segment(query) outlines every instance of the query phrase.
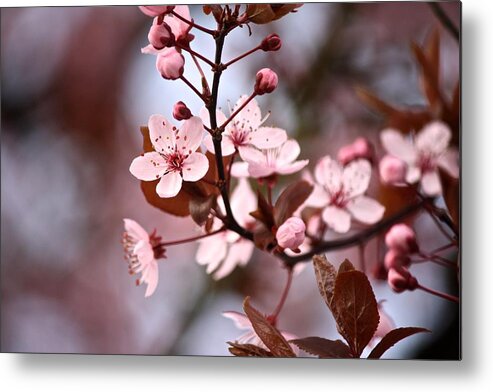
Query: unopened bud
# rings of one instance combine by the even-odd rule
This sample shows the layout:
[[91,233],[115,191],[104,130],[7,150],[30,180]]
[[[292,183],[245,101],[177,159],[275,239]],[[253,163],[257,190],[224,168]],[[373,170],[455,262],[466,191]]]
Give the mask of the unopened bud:
[[155,49],[159,50],[165,47],[170,47],[174,45],[175,41],[174,36],[169,25],[164,22],[163,23],[159,23],[156,17],[150,29],[148,35],[148,39],[150,43]]
[[176,120],[180,121],[182,120],[186,120],[192,117],[192,114],[190,110],[186,105],[186,104],[181,101],[180,101],[176,103],[175,104],[173,108],[173,116]]
[[388,283],[394,292],[400,293],[407,290],[411,291],[417,289],[418,285],[417,279],[413,276],[411,274],[406,268],[402,267],[400,268],[393,268],[389,270],[388,275]]
[[285,249],[287,248],[296,251],[305,239],[305,233],[306,227],[304,222],[299,218],[295,217],[291,217],[284,222],[278,229],[276,233],[276,239],[280,247]]
[[407,164],[403,161],[395,157],[390,155],[386,155],[381,159],[379,166],[379,171],[382,182],[389,184],[404,184],[406,180]]
[[261,49],[264,51],[276,51],[280,49],[282,45],[282,42],[278,34],[271,34],[266,37],[265,37],[261,43]]
[[357,159],[365,159],[371,161],[373,160],[374,153],[374,149],[372,144],[365,138],[359,137],[351,144],[345,146],[340,149],[338,153],[338,160],[342,165],[346,165],[350,162]]
[[257,95],[262,95],[266,93],[271,93],[276,89],[278,82],[278,77],[275,72],[268,68],[264,68],[257,72],[256,77],[256,81],[255,85],[254,90]]
[[403,254],[411,254],[417,252],[419,249],[416,239],[415,233],[413,229],[407,225],[403,223],[399,223],[391,227],[391,228],[387,233],[385,237],[385,242],[388,248],[392,249]]
[[140,11],[144,13],[146,15],[151,17],[155,17],[161,15],[171,13],[175,7],[174,5],[170,5],[168,6],[139,6]]
[[394,269],[402,267],[408,267],[411,262],[410,258],[407,254],[403,254],[399,252],[394,249],[389,249],[391,250],[388,250],[385,256],[384,263],[387,270]]
[[158,71],[164,79],[173,80],[177,79],[183,74],[184,70],[184,63],[185,61],[183,55],[174,48],[169,48],[158,54],[156,62],[156,67]]

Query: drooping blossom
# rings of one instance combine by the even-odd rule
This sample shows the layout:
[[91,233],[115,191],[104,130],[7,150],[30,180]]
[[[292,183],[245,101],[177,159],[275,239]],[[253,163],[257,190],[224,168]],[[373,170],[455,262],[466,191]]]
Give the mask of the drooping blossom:
[[[268,350],[268,349],[258,336],[254,330],[252,324],[246,315],[235,311],[226,311],[222,312],[223,316],[233,321],[235,325],[238,329],[247,331],[243,335],[239,336],[236,340],[237,343],[242,344],[251,344]],[[284,331],[279,331],[284,338],[289,342],[291,340],[298,339],[298,336]],[[299,354],[299,349],[295,344],[290,344],[291,347],[294,353],[297,355]]]
[[441,168],[455,178],[459,178],[458,149],[449,146],[452,135],[448,126],[444,122],[435,121],[428,124],[413,138],[408,138],[395,129],[387,129],[381,132],[381,140],[384,147],[390,154],[402,160],[407,163],[408,168],[406,176],[406,181],[412,184],[420,181],[421,186],[423,193],[429,196],[436,196],[442,194],[442,188],[438,169]]
[[157,18],[155,18],[151,27],[148,34],[148,38],[149,42],[156,50],[160,50],[166,47],[170,47],[174,45],[175,39],[170,27],[164,22],[160,23]]
[[[223,156],[228,156],[232,154],[237,150],[242,158],[246,152],[255,148],[261,149],[276,148],[283,144],[287,139],[287,135],[285,130],[278,128],[261,126],[267,118],[262,119],[260,107],[255,99],[252,99],[235,117],[232,121],[228,123],[222,135],[222,140],[221,144]],[[210,152],[215,153],[214,147],[211,135],[207,133],[204,139],[204,144]],[[200,110],[200,115],[205,125],[210,128],[209,114],[205,107]],[[248,98],[248,96],[242,95],[231,110],[231,114],[241,107]],[[222,111],[216,110],[217,121],[219,126],[225,123],[227,119]]]
[[150,140],[155,151],[148,152],[134,159],[130,166],[130,172],[137,178],[143,181],[152,181],[160,179],[156,187],[157,194],[164,199],[176,196],[182,187],[182,181],[196,182],[205,176],[208,170],[209,162],[205,155],[200,152],[196,152],[202,141],[203,133],[203,124],[197,116],[184,121],[178,131],[166,118],[160,115],[152,115],[148,123]]
[[268,177],[275,174],[286,175],[292,174],[301,170],[309,163],[309,160],[296,160],[300,153],[300,146],[296,140],[292,139],[285,141],[280,147],[260,150],[252,149],[245,150],[242,156],[245,162],[235,162],[232,168],[232,174],[237,177],[246,177],[250,176],[254,178],[261,178]]
[[[196,259],[199,264],[207,266],[206,272],[212,275],[215,280],[222,279],[228,275],[238,266],[245,266],[250,259],[254,249],[254,243],[243,238],[236,233],[228,230],[200,240],[200,244],[196,255]],[[240,179],[238,184],[232,193],[230,201],[233,215],[238,223],[243,227],[249,227],[256,221],[248,214],[255,210],[257,205],[256,197],[246,179]],[[212,230],[217,230],[223,225],[219,219],[215,218],[213,224]],[[218,203],[219,207],[224,211],[223,200],[219,198]]]
[[150,236],[136,221],[129,219],[124,219],[124,224],[125,230],[123,236],[123,244],[125,253],[125,257],[129,266],[129,273],[132,275],[137,273],[141,273],[141,277],[137,281],[137,285],[147,284],[147,288],[144,297],[148,297],[154,293],[158,283],[158,268],[157,259],[165,257],[165,250],[160,244],[162,239],[153,232]]
[[295,217],[290,217],[279,227],[276,233],[276,238],[278,245],[282,248],[300,252],[299,248],[303,243],[305,239],[305,232],[306,228],[305,224],[301,218]]
[[315,170],[316,185],[306,204],[313,207],[323,208],[322,218],[327,225],[338,233],[345,233],[349,231],[351,224],[351,217],[365,224],[374,224],[382,218],[385,209],[380,203],[364,194],[368,188],[371,176],[371,165],[367,160],[361,159],[353,161],[343,168],[340,164],[329,156],[324,156],[317,164]]

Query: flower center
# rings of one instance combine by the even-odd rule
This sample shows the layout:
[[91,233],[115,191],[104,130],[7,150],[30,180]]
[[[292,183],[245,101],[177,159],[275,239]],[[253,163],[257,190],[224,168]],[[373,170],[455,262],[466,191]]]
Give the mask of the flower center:
[[183,163],[188,156],[189,155],[183,155],[179,151],[175,151],[174,153],[168,154],[163,155],[164,158],[166,162],[168,170],[168,172],[177,172],[177,171],[181,172],[183,165]]
[[235,147],[238,147],[247,144],[247,141],[249,132],[245,131],[246,130],[241,130],[235,127],[231,132],[230,135],[232,141]]
[[421,169],[422,173],[430,172],[431,171],[435,170],[436,166],[436,157],[432,154],[428,152],[421,152],[418,157],[418,159],[417,166]]
[[344,190],[342,186],[341,187],[337,192],[333,193],[329,192],[330,196],[330,200],[329,204],[335,206],[339,208],[343,208],[347,205],[348,201],[346,196],[346,192]]

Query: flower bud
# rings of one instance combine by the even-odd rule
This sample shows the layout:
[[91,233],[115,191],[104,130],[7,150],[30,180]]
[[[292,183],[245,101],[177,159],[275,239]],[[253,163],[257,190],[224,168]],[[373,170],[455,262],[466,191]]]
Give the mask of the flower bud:
[[278,34],[271,34],[266,37],[265,37],[261,43],[261,49],[264,51],[276,51],[280,49],[282,45],[282,42]]
[[365,138],[359,137],[351,144],[345,146],[340,149],[338,153],[338,160],[342,165],[346,165],[350,162],[357,159],[364,159],[372,161],[374,156],[374,149],[372,144]]
[[418,287],[418,283],[415,277],[411,275],[411,274],[406,268],[402,267],[397,269],[395,268],[390,269],[388,273],[388,283],[394,292],[400,293],[407,290],[413,291]]
[[392,249],[399,253],[407,255],[417,252],[419,249],[416,239],[415,233],[413,229],[404,223],[393,225],[387,233],[385,237],[385,242],[388,248]]
[[151,17],[155,17],[163,14],[167,14],[172,12],[175,7],[174,5],[170,5],[166,6],[139,6],[140,11],[144,13],[146,15]]
[[186,104],[181,101],[180,101],[176,103],[175,104],[173,108],[173,116],[176,120],[180,121],[182,120],[186,120],[192,117],[192,114],[190,110],[186,105]]
[[155,17],[153,24],[150,29],[148,35],[148,39],[150,43],[155,49],[159,50],[165,47],[169,47],[173,46],[175,41],[174,36],[169,25],[164,22],[160,24]]
[[403,184],[406,180],[407,166],[405,162],[395,157],[390,155],[386,155],[381,159],[379,166],[379,170],[381,179],[384,183],[391,184]]
[[384,263],[387,270],[394,269],[402,267],[407,267],[411,263],[411,259],[410,258],[407,254],[403,254],[399,252],[394,249],[390,249],[386,254],[384,259]]
[[306,227],[304,222],[299,218],[295,217],[291,217],[284,222],[278,229],[276,233],[276,238],[279,246],[286,249],[287,248],[296,251],[303,242],[305,238],[305,233]]
[[175,48],[169,48],[158,54],[156,62],[156,67],[158,71],[164,79],[173,80],[177,79],[183,74],[184,70],[184,58],[182,54],[178,52]]
[[266,93],[271,93],[276,89],[278,82],[278,77],[275,72],[268,68],[264,68],[257,72],[256,77],[256,81],[255,85],[254,90],[257,95],[262,95]]

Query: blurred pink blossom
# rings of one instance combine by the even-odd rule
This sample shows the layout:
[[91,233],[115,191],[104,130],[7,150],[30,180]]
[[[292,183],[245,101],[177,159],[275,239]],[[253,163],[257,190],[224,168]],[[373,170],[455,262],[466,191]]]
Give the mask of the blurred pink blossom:
[[415,253],[419,248],[416,240],[416,236],[414,230],[405,223],[400,223],[392,226],[385,236],[385,242],[388,248],[393,249],[398,252],[402,254],[408,254]]
[[383,183],[394,185],[405,185],[406,181],[407,168],[407,164],[402,160],[391,155],[385,155],[381,160],[379,164],[379,171],[380,177]]
[[358,137],[354,142],[348,145],[342,147],[338,152],[338,160],[343,166],[354,160],[359,159],[366,159],[372,161],[374,154],[374,149],[373,145],[369,141],[369,140],[363,137]]

